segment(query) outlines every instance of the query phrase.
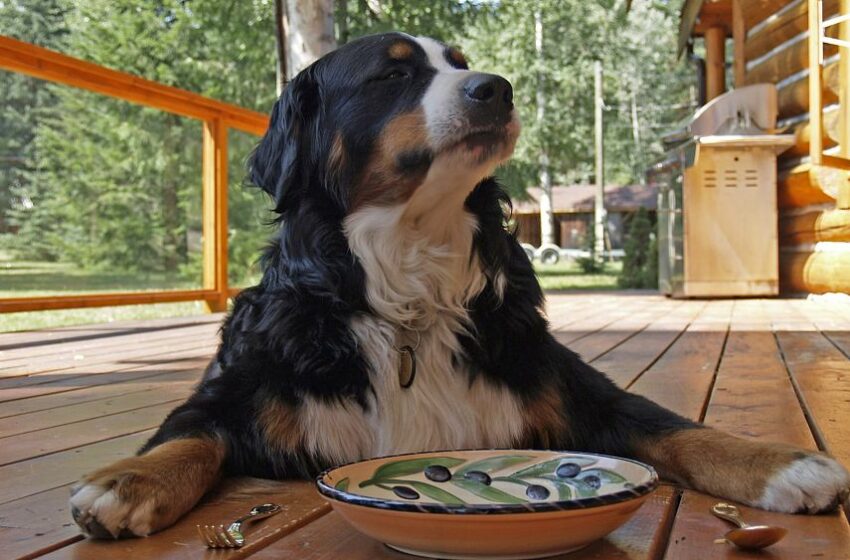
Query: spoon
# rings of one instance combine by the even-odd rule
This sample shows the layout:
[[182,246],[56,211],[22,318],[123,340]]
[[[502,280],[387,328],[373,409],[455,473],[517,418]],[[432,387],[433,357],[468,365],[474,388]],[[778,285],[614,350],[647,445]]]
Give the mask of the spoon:
[[788,533],[785,528],[763,525],[750,525],[744,522],[738,508],[734,505],[722,502],[715,504],[710,511],[716,516],[737,525],[738,529],[733,529],[726,533],[725,537],[727,541],[743,549],[755,550],[767,547],[781,540]]

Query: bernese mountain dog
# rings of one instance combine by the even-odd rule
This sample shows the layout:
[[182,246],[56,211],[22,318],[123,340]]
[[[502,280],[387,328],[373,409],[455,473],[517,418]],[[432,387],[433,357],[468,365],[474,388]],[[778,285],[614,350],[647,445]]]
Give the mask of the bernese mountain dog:
[[244,475],[269,478],[312,477],[325,467],[385,455],[432,450],[475,448],[532,448],[589,451],[636,458],[655,466],[661,476],[700,491],[774,511],[814,513],[832,509],[848,497],[850,474],[829,456],[780,444],[746,441],[690,421],[642,397],[624,391],[553,338],[543,312],[544,297],[528,259],[508,227],[509,197],[490,174],[511,156],[520,130],[510,82],[502,77],[470,70],[462,53],[431,38],[389,33],[358,39],[325,56],[295,77],[274,106],[268,130],[249,160],[250,180],[273,197],[280,228],[262,258],[262,282],[238,295],[223,326],[221,345],[195,393],[172,413],[137,454],[89,474],[72,490],[71,511],[82,530],[93,537],[146,536],[175,523],[223,476]]

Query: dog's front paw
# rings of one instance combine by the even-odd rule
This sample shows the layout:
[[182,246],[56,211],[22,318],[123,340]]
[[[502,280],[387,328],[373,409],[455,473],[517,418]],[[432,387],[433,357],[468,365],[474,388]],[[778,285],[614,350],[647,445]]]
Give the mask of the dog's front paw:
[[832,458],[819,453],[800,452],[794,460],[774,473],[768,480],[757,506],[767,510],[791,513],[819,513],[833,510],[838,506],[847,501],[850,494],[850,475],[844,467]]
[[141,474],[139,470],[128,465],[134,459],[130,459],[90,475],[72,488],[70,503],[72,517],[87,535],[97,538],[113,538],[137,536],[146,536],[168,525],[170,517],[176,519],[183,511],[173,511],[180,508],[174,495],[179,493],[178,489],[163,487],[163,480],[158,480],[156,475]]
[[224,446],[219,440],[206,438],[190,438],[165,442],[144,455],[128,458],[90,474],[72,488],[70,507],[73,518],[87,535],[97,538],[116,538],[128,536],[145,536],[169,526],[192,508],[217,479],[224,455]]

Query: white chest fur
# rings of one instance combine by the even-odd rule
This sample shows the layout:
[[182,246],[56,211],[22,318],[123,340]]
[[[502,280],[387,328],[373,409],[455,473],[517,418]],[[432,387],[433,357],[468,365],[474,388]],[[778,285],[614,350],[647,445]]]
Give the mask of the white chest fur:
[[[404,206],[391,209],[368,208],[354,213],[346,221],[346,231],[352,251],[357,255],[367,275],[366,296],[375,313],[356,316],[350,326],[368,364],[373,388],[367,413],[354,403],[343,405],[306,402],[301,419],[310,449],[333,461],[348,461],[380,455],[427,450],[511,446],[520,436],[523,426],[519,403],[510,391],[495,385],[480,376],[471,381],[467,371],[452,358],[463,354],[456,335],[469,327],[466,304],[486,286],[486,279],[476,259],[470,257],[476,220],[465,212],[441,218],[438,232],[418,230],[404,221]],[[413,386],[405,390],[399,383],[400,354],[395,350],[399,330],[417,331],[422,338],[416,352],[417,373]]]

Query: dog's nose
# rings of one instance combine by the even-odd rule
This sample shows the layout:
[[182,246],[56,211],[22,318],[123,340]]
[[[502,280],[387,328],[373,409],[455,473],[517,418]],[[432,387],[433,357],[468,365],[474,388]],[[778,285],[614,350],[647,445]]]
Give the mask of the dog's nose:
[[477,105],[487,106],[492,109],[499,110],[509,110],[513,108],[512,99],[513,96],[511,84],[505,79],[500,76],[489,74],[474,74],[464,83],[463,90],[468,101]]

